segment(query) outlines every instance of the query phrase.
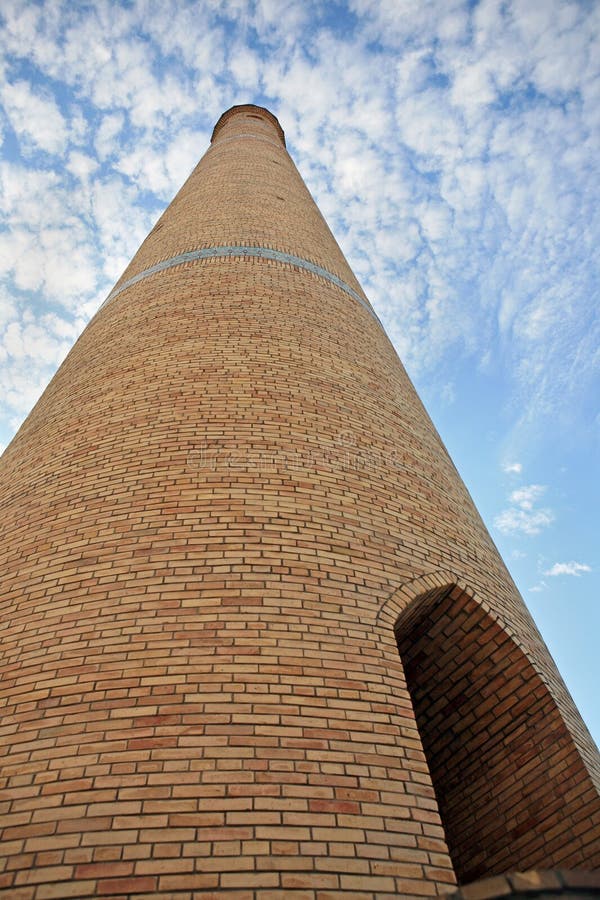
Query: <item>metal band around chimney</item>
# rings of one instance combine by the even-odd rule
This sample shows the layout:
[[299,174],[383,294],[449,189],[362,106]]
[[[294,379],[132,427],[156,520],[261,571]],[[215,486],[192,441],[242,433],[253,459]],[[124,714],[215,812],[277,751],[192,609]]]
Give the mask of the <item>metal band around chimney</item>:
[[291,265],[310,272],[331,282],[355,300],[381,325],[380,321],[373,309],[358,292],[336,275],[316,264],[295,255],[264,247],[254,246],[242,246],[228,245],[188,251],[162,261],[142,271],[129,279],[112,291],[102,305],[101,309],[127,289],[150,276],[168,269],[190,262],[215,258],[231,258],[242,257],[259,258]]

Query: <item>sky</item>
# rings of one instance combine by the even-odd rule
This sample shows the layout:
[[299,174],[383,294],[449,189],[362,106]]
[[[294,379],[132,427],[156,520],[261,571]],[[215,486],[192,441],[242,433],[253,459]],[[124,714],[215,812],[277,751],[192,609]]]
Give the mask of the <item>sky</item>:
[[393,341],[531,611],[594,737],[600,742],[599,477],[600,322],[598,317],[600,237],[600,3],[589,0],[254,0],[93,2],[2,0],[0,21],[0,445],[6,446],[82,329],[100,305],[151,227],[207,147],[219,114],[237,102],[265,105],[279,117],[293,158]]

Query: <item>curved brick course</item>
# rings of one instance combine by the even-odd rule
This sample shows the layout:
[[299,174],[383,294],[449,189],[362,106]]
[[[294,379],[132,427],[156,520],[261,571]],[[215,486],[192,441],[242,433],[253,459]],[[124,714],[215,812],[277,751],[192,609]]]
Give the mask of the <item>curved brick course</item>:
[[[123,289],[90,323],[0,461],[0,548],[2,713],[0,897],[33,900],[54,897],[296,897],[419,897],[447,893],[456,881],[394,631],[410,606],[418,617],[432,607],[431,591],[464,590],[521,652],[554,704],[574,749],[560,781],[573,787],[560,793],[579,815],[555,818],[528,866],[597,866],[600,805],[592,780],[599,766],[594,748],[472,502],[366,298],[285,150],[278,123],[258,107],[236,107],[221,119],[210,149],[143,244],[116,286]],[[160,263],[205,247],[262,247],[305,260],[339,279],[365,302],[361,305],[329,277],[275,257],[212,256],[190,260],[131,281]]]

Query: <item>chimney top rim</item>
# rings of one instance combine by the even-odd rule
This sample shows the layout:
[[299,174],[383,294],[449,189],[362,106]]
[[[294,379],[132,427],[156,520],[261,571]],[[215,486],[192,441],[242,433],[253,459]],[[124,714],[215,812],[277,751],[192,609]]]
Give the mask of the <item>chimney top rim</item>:
[[284,147],[286,146],[285,135],[283,130],[276,116],[264,107],[253,104],[239,104],[231,107],[222,114],[215,125],[211,137],[211,144],[214,143],[218,133],[226,122],[232,117],[241,113],[252,114],[263,117],[271,123],[276,129]]

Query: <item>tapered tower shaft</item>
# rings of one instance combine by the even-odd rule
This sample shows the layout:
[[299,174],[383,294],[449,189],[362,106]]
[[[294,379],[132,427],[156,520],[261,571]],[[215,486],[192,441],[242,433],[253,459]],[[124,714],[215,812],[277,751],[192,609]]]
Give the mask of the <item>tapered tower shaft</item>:
[[209,150],[145,241],[98,314],[86,329],[2,459],[0,567],[2,599],[3,844],[8,862],[0,887],[22,900],[55,896],[194,897],[213,892],[295,896],[422,896],[445,893],[456,882],[514,869],[599,866],[597,757],[589,738],[474,506],[366,297],[290,159],[278,121],[264,109],[243,105],[221,116]]

